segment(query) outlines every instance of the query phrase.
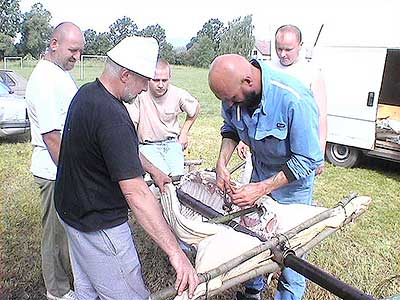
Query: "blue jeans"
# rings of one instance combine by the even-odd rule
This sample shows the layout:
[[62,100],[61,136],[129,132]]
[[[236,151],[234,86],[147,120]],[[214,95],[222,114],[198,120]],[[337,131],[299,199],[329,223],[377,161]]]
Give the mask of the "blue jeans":
[[284,268],[279,279],[278,284],[277,291],[275,295],[275,300],[301,300],[306,288],[306,282],[304,277],[293,270],[289,268]]
[[167,140],[159,142],[140,144],[139,147],[140,152],[154,165],[167,175],[175,176],[184,174],[184,156],[181,144],[175,139],[173,140]]
[[[284,268],[279,278],[277,290],[275,294],[275,300],[301,300],[303,295],[305,291],[306,285],[305,278],[293,270],[289,268]],[[250,280],[245,283],[245,287],[261,291],[265,288],[265,284],[263,276],[259,276]]]

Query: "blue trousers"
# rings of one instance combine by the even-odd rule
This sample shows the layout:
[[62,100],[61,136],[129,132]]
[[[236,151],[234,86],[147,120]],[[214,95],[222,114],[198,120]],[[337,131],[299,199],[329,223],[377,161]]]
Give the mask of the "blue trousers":
[[[284,268],[279,278],[277,290],[275,294],[275,300],[301,300],[306,288],[306,283],[304,277],[293,270],[289,268]],[[265,288],[265,284],[263,276],[258,276],[246,282],[245,287],[261,291]]]

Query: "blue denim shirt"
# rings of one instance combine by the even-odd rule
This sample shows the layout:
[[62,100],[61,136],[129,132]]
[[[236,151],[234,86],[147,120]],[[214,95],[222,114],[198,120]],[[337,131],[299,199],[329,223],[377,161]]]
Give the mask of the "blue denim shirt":
[[258,182],[273,176],[280,171],[284,171],[289,180],[288,184],[272,192],[271,196],[280,203],[298,203],[311,204],[312,198],[315,168],[323,162],[323,157],[319,142],[318,129],[318,110],[314,99],[310,91],[298,80],[286,74],[273,70],[261,61],[252,60],[252,64],[261,68],[262,76],[262,98],[259,106],[250,117],[246,108],[236,103],[230,108],[224,101],[222,107],[222,114],[224,122],[220,133],[236,132],[240,139],[250,146],[252,152],[253,170],[251,181]]

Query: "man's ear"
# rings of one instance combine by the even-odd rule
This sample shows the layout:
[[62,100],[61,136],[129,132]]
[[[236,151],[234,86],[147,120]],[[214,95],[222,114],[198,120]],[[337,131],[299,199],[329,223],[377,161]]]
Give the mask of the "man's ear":
[[52,38],[49,45],[49,48],[53,51],[57,50],[58,46],[58,42],[57,38]]
[[249,75],[245,75],[245,76],[242,80],[242,84],[244,84],[250,87],[252,87],[253,83],[253,80],[251,76]]
[[120,80],[124,83],[126,83],[128,81],[130,73],[131,73],[130,71],[124,68],[122,68],[120,72]]

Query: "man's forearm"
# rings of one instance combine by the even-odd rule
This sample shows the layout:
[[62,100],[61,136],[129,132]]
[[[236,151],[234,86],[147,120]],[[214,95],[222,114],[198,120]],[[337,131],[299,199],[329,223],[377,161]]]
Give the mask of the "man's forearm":
[[153,165],[140,151],[139,153],[139,157],[141,161],[144,171],[152,175],[153,173],[154,175],[157,171],[161,171]]
[[188,133],[190,129],[194,123],[199,113],[200,107],[199,105],[198,105],[195,112],[194,116],[191,117],[187,116],[185,121],[180,131],[181,134],[188,135]]
[[259,183],[262,188],[262,195],[267,195],[285,185],[289,182],[282,170],[278,173],[271,177],[266,179],[266,180],[259,182]]
[[55,130],[50,132],[49,132],[42,135],[43,140],[50,155],[53,161],[56,166],[58,165],[59,156],[61,145],[61,135],[60,131]]
[[142,178],[136,178],[132,179],[120,181],[120,186],[126,200],[133,213],[138,222],[157,244],[167,255],[171,255],[179,249],[176,239],[166,222],[162,214],[161,208],[151,192]]
[[235,140],[227,138],[223,138],[221,144],[220,152],[217,164],[222,164],[226,167],[229,162],[231,157],[237,145],[237,143]]

